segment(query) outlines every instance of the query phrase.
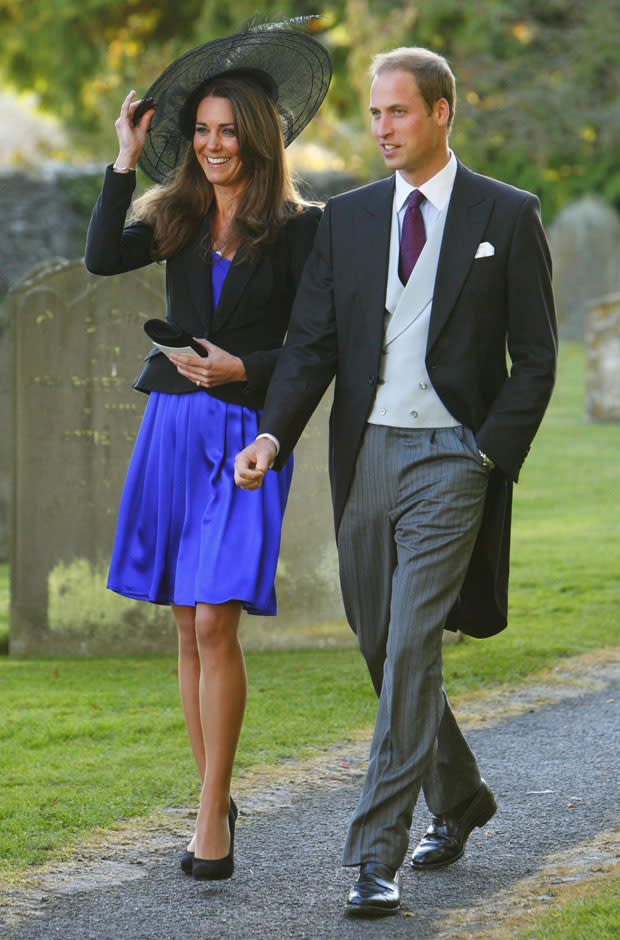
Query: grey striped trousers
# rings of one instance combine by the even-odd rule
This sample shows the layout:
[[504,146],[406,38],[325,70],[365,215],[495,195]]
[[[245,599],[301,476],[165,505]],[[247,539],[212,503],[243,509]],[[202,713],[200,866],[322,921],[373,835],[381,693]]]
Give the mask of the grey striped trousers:
[[341,587],[348,620],[356,634],[379,699],[366,779],[346,837],[343,865],[376,860],[398,869],[407,851],[412,814],[421,787],[432,813],[448,810],[472,794],[482,782],[476,761],[452,714],[442,684],[442,633],[445,620],[462,585],[481,520],[489,474],[480,460],[473,433],[464,427],[414,430],[368,425],[356,464],[355,475],[338,532]]

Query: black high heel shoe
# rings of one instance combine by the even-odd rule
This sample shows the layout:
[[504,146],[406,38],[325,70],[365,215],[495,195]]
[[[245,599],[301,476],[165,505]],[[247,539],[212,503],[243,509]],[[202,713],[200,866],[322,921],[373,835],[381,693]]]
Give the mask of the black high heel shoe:
[[193,855],[192,875],[195,880],[223,880],[231,877],[234,870],[234,835],[235,825],[239,810],[231,796],[228,817],[230,836],[230,847],[227,856],[215,860],[199,858]]
[[180,866],[183,872],[188,875],[192,875],[193,864],[195,853],[192,851],[186,849],[183,853],[180,860]]

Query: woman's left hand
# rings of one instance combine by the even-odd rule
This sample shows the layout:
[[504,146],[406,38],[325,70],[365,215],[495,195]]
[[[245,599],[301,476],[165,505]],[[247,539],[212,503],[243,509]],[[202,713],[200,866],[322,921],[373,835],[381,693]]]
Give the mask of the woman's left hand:
[[233,382],[242,382],[248,380],[242,360],[210,342],[204,339],[193,338],[207,350],[209,356],[205,357],[190,356],[181,354],[170,354],[169,358],[177,368],[178,372],[200,387],[207,388]]

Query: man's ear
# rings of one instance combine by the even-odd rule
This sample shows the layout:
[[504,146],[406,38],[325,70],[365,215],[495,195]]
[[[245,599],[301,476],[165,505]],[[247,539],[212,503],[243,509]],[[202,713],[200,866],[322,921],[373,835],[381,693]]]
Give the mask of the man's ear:
[[433,106],[433,114],[439,126],[447,126],[449,121],[450,113],[450,109],[448,101],[444,98],[441,98],[436,100]]

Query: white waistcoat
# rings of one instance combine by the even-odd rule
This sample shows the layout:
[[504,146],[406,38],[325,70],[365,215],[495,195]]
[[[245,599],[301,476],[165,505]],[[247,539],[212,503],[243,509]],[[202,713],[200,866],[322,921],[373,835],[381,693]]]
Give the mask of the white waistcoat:
[[386,318],[383,347],[376,396],[368,419],[369,423],[410,428],[437,428],[458,426],[459,422],[447,410],[434,390],[426,369],[425,358],[436,275],[448,207],[446,206],[437,218],[407,283],[404,287],[397,277],[389,277],[386,295]]

